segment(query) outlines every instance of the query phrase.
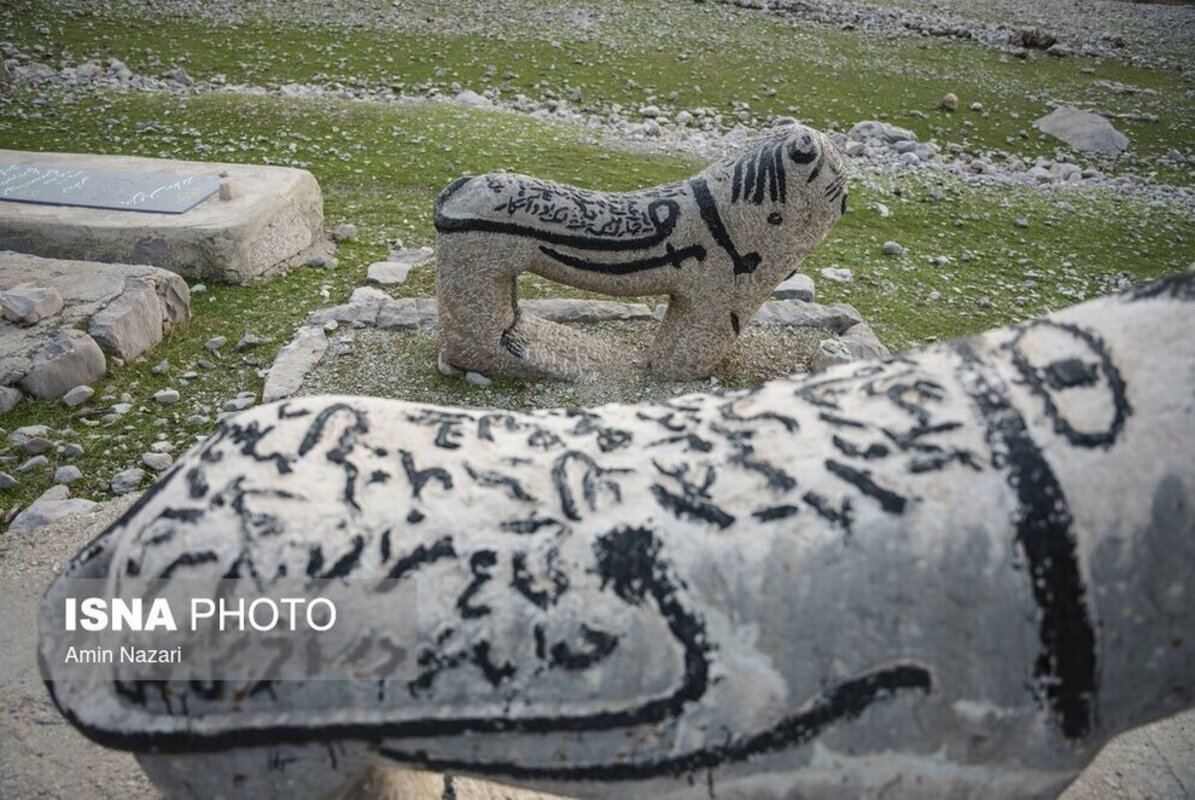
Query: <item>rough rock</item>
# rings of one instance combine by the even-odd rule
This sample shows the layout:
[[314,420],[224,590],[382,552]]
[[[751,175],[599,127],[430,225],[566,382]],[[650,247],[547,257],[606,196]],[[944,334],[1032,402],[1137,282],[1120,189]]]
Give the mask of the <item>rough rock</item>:
[[136,490],[144,480],[145,474],[144,470],[137,468],[130,468],[117,473],[112,479],[110,485],[111,491],[116,494],[126,494]]
[[405,282],[411,269],[411,265],[386,261],[371,263],[367,269],[367,280],[384,285],[397,285]]
[[180,398],[180,393],[175,389],[171,388],[167,388],[154,393],[154,400],[158,403],[164,405],[171,405],[178,402]]
[[843,268],[825,267],[819,273],[826,278],[838,282],[851,282],[853,279],[853,271],[850,269]]
[[848,363],[852,360],[852,356],[846,345],[838,339],[826,339],[820,341],[812,360],[812,368],[817,371],[822,371],[834,365]]
[[51,523],[70,515],[88,512],[98,506],[95,502],[84,499],[72,499],[66,486],[61,484],[48,489],[14,519],[9,527],[9,533],[26,533],[35,531]]
[[57,313],[63,308],[64,302],[62,297],[55,289],[29,283],[17,285],[0,293],[0,310],[5,318],[22,326],[30,326]]
[[942,97],[938,104],[938,108],[947,111],[952,112],[957,110],[959,106],[959,99],[957,95],[951,92]]
[[22,400],[23,394],[17,389],[5,386],[0,386],[0,414],[8,413]]
[[80,385],[73,388],[63,395],[62,400],[68,407],[75,407],[84,403],[91,399],[95,392],[92,387],[85,385]]
[[811,303],[815,301],[816,293],[813,279],[808,275],[801,273],[795,273],[778,285],[772,292],[772,297],[778,300],[800,300]]
[[1070,106],[1060,106],[1047,115],[1035,121],[1032,126],[1054,137],[1079,150],[1109,155],[1115,155],[1127,149],[1130,144],[1129,138],[1115,129],[1108,120],[1096,113],[1080,110]]
[[847,135],[849,139],[862,142],[872,138],[879,139],[888,144],[893,144],[897,142],[917,142],[918,138],[915,132],[880,121],[871,120],[858,122],[848,131]]
[[63,465],[56,469],[54,476],[54,482],[60,484],[70,484],[82,478],[82,472],[76,465]]
[[487,108],[493,105],[489,99],[471,90],[463,90],[455,96],[455,102],[467,106]]
[[829,330],[840,333],[861,322],[862,318],[858,311],[851,305],[840,303],[827,306],[795,300],[765,302],[751,321],[752,324],[773,324]]
[[152,282],[139,278],[132,278],[126,281],[125,290],[120,296],[92,318],[89,327],[89,333],[106,352],[129,361],[148,350],[162,340],[164,319],[158,297]]
[[44,455],[36,455],[23,462],[16,470],[22,474],[26,474],[38,469],[40,469],[48,465],[48,458]]
[[298,391],[304,377],[319,361],[327,350],[328,344],[324,331],[319,326],[309,325],[300,328],[293,339],[282,348],[266,376],[262,397],[262,402],[270,402],[288,397]]
[[354,224],[348,223],[341,223],[334,228],[331,235],[333,240],[337,242],[342,242],[351,241],[357,237],[357,228]]
[[411,330],[418,329],[431,329],[438,325],[438,310],[434,300],[426,298],[401,298],[399,299],[390,299],[383,303],[376,316],[376,324],[378,328],[386,330],[401,329]]
[[644,304],[635,304],[612,301],[551,298],[547,299],[532,299],[520,301],[520,309],[526,313],[555,322],[580,324],[620,320],[645,320],[653,318],[652,309]]
[[31,368],[19,382],[23,391],[40,399],[57,399],[75,386],[92,382],[105,374],[106,364],[103,352],[95,341],[85,333],[71,329],[65,329],[54,335],[33,355]]
[[147,452],[142,454],[141,459],[144,464],[156,472],[162,472],[169,468],[173,462],[172,456],[165,453],[157,452]]

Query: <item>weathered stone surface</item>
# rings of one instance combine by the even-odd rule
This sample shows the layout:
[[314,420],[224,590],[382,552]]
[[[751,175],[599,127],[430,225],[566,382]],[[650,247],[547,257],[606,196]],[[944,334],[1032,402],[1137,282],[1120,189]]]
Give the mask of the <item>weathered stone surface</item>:
[[1118,131],[1103,117],[1095,113],[1083,111],[1070,106],[1060,106],[1047,115],[1035,121],[1033,126],[1079,150],[1110,155],[1115,155],[1127,149],[1131,143],[1128,137]]
[[57,313],[64,307],[63,299],[59,293],[52,288],[30,284],[19,284],[0,293],[0,311],[5,319],[23,326],[32,325]]
[[828,306],[796,300],[787,301],[770,301],[763,304],[758,312],[751,320],[752,324],[775,324],[820,329],[841,333],[863,320],[857,309],[847,304],[839,303]]
[[57,399],[72,388],[95,380],[105,373],[106,363],[103,352],[92,338],[80,331],[65,328],[49,338],[32,357],[30,368],[19,383],[22,391],[41,399]]
[[20,401],[23,397],[22,393],[17,389],[6,386],[0,386],[0,414],[6,413],[12,410]]
[[276,274],[322,238],[322,198],[316,180],[306,171],[280,167],[181,161],[138,157],[30,152],[0,150],[0,162],[39,165],[70,169],[93,168],[152,173],[216,175],[227,172],[233,199],[223,201],[217,193],[184,214],[160,214],[22,203],[0,203],[0,248],[54,258],[154,265],[188,277],[246,283]]
[[411,269],[427,263],[434,257],[434,251],[429,246],[416,249],[400,250],[391,253],[387,261],[379,262],[370,265],[367,271],[369,281],[385,285],[401,284],[406,281]]
[[623,354],[591,334],[530,314],[517,315],[512,297],[516,278],[523,270],[588,291],[624,296],[667,295],[670,303],[646,359],[650,370],[662,378],[685,379],[708,375],[772,291],[827,234],[842,213],[846,189],[843,156],[825,135],[795,123],[772,128],[686,182],[624,194],[602,194],[516,175],[496,174],[457,180],[440,195],[435,207],[437,291],[441,332],[440,363],[487,375],[591,381],[622,365]]
[[66,485],[56,485],[45,492],[14,518],[8,529],[8,533],[30,533],[70,515],[89,512],[96,507],[97,503],[84,499],[71,499]]
[[145,471],[139,468],[130,468],[117,473],[112,479],[110,483],[110,489],[115,494],[126,494],[139,488],[145,477]]
[[808,275],[800,273],[796,273],[780,283],[772,293],[772,297],[779,300],[799,300],[811,303],[815,301],[816,295],[814,280]]
[[860,322],[853,325],[839,335],[839,340],[848,350],[853,358],[857,360],[865,360],[886,357],[891,354],[878,338],[870,326],[865,322]]
[[82,472],[76,465],[63,465],[56,470],[54,476],[55,483],[60,484],[70,484],[82,478]]
[[869,120],[856,123],[848,132],[848,138],[855,141],[865,141],[869,139],[879,139],[888,144],[894,144],[898,142],[918,142],[917,134],[909,130],[880,121]]
[[826,339],[819,342],[818,348],[814,355],[812,362],[813,369],[817,371],[823,371],[828,368],[836,365],[849,363],[853,360],[852,355],[844,343],[837,339]]
[[161,340],[163,332],[163,313],[157,295],[151,282],[135,278],[126,281],[125,292],[90,319],[89,333],[106,352],[126,360],[130,360],[149,350]]
[[62,398],[63,402],[69,407],[75,407],[88,401],[94,394],[94,390],[89,386],[81,385],[73,388],[64,394]]
[[[17,384],[33,367],[34,356],[63,328],[91,328],[95,318],[94,333],[115,356],[126,359],[140,352],[146,342],[157,342],[164,333],[190,317],[190,296],[185,281],[176,274],[151,266],[56,260],[9,252],[0,252],[0,289],[31,283],[51,288],[61,296],[64,304],[60,312],[29,327],[0,319],[0,384]],[[152,331],[157,319],[157,332]]]
[[[598,798],[694,797],[713,785],[726,797],[880,796],[907,785],[903,796],[1015,798],[1054,795],[1120,730],[1177,712],[1195,700],[1195,593],[1185,590],[1195,563],[1195,405],[1175,400],[1195,395],[1195,273],[1187,273],[1028,323],[881,362],[840,365],[808,379],[779,379],[752,391],[688,395],[682,400],[527,413],[439,407],[371,398],[305,396],[233,417],[63,571],[42,602],[41,653],[55,700],[74,723],[138,754],[144,767],[169,797],[200,781],[210,795],[271,797],[269,763],[285,754],[288,774],[312,776],[305,797],[330,796],[375,761],[471,773],[568,795]],[[101,672],[89,681],[61,681],[62,600],[83,575],[134,591],[177,563],[188,567],[164,592],[212,586],[243,564],[248,544],[258,574],[308,576],[315,562],[348,591],[326,660],[367,647],[375,619],[404,613],[418,628],[407,662],[417,676],[276,684],[231,706],[190,683],[192,667],[172,668],[160,694],[130,700]],[[378,587],[386,578],[421,586],[418,613]],[[204,661],[238,640],[204,636]]]
[[281,350],[266,376],[262,399],[263,402],[270,402],[291,396],[298,391],[304,377],[319,361],[327,350],[328,342],[323,330],[319,326],[310,325],[300,328],[293,339]]
[[427,298],[401,298],[399,299],[389,299],[382,304],[376,316],[376,326],[381,329],[431,329],[438,325],[438,313],[435,301]]

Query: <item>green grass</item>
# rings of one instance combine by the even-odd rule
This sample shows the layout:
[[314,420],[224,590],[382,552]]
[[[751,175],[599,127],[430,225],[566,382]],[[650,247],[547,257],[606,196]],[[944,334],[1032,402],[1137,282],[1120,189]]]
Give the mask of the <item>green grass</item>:
[[[124,365],[97,383],[94,403],[73,411],[51,402],[26,401],[0,420],[6,430],[37,422],[76,433],[55,438],[84,444],[83,481],[71,487],[74,496],[104,497],[112,474],[135,464],[158,436],[169,437],[181,451],[212,426],[185,422],[196,412],[213,419],[221,404],[243,390],[261,391],[260,371],[313,309],[343,301],[398,238],[408,247],[432,243],[431,203],[440,189],[459,174],[508,169],[610,191],[635,188],[688,176],[700,166],[690,158],[613,150],[587,140],[580,130],[510,114],[433,104],[407,105],[224,95],[100,94],[20,89],[0,98],[0,147],[34,150],[77,150],[217,161],[295,165],[311,170],[322,184],[328,225],[350,220],[360,228],[357,240],[340,246],[337,271],[304,268],[255,287],[218,286],[193,299],[194,318],[143,360]],[[268,83],[356,73],[378,83],[459,82],[478,89],[489,65],[501,65],[494,82],[507,94],[582,91],[585,104],[638,103],[653,95],[666,104],[725,107],[732,100],[748,100],[757,114],[792,113],[821,125],[884,115],[944,142],[966,135],[972,143],[996,146],[1043,109],[1033,94],[1067,95],[1087,85],[1076,60],[1001,63],[999,57],[970,45],[871,40],[854,33],[796,31],[769,17],[683,4],[676,6],[680,40],[663,47],[650,29],[627,27],[620,11],[605,17],[597,40],[545,44],[534,30],[511,30],[498,37],[419,37],[399,31],[207,26],[175,19],[134,18],[118,27],[99,17],[54,17],[49,39],[69,49],[73,59],[113,54],[150,73],[180,62],[198,79],[225,72],[230,82]],[[1096,193],[1045,195],[1026,189],[982,189],[939,175],[857,180],[850,192],[851,211],[804,266],[813,276],[824,266],[850,267],[857,275],[850,285],[818,279],[820,300],[853,302],[893,348],[968,334],[1061,307],[1108,290],[1115,274],[1124,273],[1140,281],[1195,262],[1195,222],[1189,213]],[[1166,89],[1173,102],[1162,122],[1131,131],[1143,153],[1191,147],[1191,129],[1167,130],[1190,115],[1192,102],[1172,75],[1103,64],[1099,76]],[[947,89],[984,102],[993,115],[929,113],[924,120],[901,112],[928,108]],[[57,462],[0,497],[0,516],[45,491]],[[30,11],[17,11],[9,37],[16,42],[47,41],[31,30],[48,5],[36,2]],[[116,422],[87,425],[127,393],[135,410]],[[580,294],[530,277],[520,284],[524,296]],[[431,272],[424,269],[394,294],[432,295]],[[240,354],[230,347],[247,331],[270,338],[269,344]],[[182,389],[183,402],[164,409],[151,400],[166,385]],[[910,250],[908,259],[884,256],[881,244],[892,238]],[[202,344],[216,334],[230,339],[220,359],[207,352]],[[444,381],[444,397],[468,403],[470,388]],[[766,60],[744,42],[763,35],[770,44]],[[1031,136],[1017,151],[1053,152]],[[202,376],[184,388],[178,376],[190,368]],[[161,377],[150,368],[165,358],[174,368]],[[886,220],[868,207],[877,201],[893,210]],[[929,261],[938,255],[952,259],[942,267]]]

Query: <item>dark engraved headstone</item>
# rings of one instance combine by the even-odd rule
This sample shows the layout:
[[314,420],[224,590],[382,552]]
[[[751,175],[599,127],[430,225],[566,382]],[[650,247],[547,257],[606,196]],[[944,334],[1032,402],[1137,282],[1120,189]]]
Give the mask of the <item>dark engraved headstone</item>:
[[52,205],[75,206],[117,210],[175,214],[184,213],[209,197],[219,189],[220,179],[215,175],[175,174],[94,169],[61,168],[30,164],[0,163],[0,200]]

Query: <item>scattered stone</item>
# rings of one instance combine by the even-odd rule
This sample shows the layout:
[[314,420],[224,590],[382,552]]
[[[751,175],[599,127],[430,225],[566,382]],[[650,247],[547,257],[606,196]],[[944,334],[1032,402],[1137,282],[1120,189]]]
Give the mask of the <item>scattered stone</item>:
[[821,270],[820,273],[825,278],[839,282],[851,282],[853,279],[853,273],[852,269],[827,267]]
[[197,283],[190,287],[190,293],[194,295],[206,293],[208,290],[205,284]]
[[639,110],[639,114],[643,117],[649,119],[655,119],[659,117],[661,113],[657,105],[644,105]]
[[305,375],[317,364],[327,350],[328,344],[323,329],[315,325],[301,327],[293,339],[282,348],[266,376],[264,389],[262,395],[262,402],[270,402],[290,396],[297,392]]
[[5,490],[17,485],[18,482],[16,478],[6,473],[0,472],[0,490]]
[[145,472],[139,468],[130,468],[116,474],[112,479],[110,483],[110,488],[113,493],[118,494],[126,494],[136,490],[144,480]]
[[92,387],[85,385],[81,385],[75,387],[62,396],[62,401],[69,407],[76,407],[88,401],[95,393]]
[[241,395],[224,403],[222,408],[226,411],[241,411],[256,405],[256,397],[251,395]]
[[163,315],[156,288],[151,279],[133,278],[126,281],[124,292],[91,318],[88,332],[104,350],[127,361],[140,355],[161,341],[163,333]]
[[492,380],[485,376],[476,372],[470,371],[466,373],[466,380],[473,385],[481,387],[486,387],[492,385]]
[[311,257],[305,262],[307,266],[322,268],[329,270],[334,270],[337,266],[337,259],[329,255],[316,255]]
[[403,264],[386,261],[384,262],[376,262],[370,265],[367,270],[367,280],[383,285],[397,285],[405,282],[412,267],[410,264]]
[[227,343],[227,337],[223,336],[216,336],[207,340],[204,345],[207,350],[214,352],[216,352]]
[[4,318],[23,326],[30,326],[61,311],[64,305],[63,297],[53,288],[42,287],[31,283],[22,283],[0,293],[0,311]]
[[984,109],[983,103],[976,101],[970,104],[970,110],[973,112],[982,112]]
[[97,506],[95,502],[83,499],[71,499],[66,485],[55,485],[42,494],[13,520],[9,527],[9,533],[25,533],[35,531],[69,515],[91,511]]
[[122,402],[121,403],[117,403],[112,406],[112,413],[118,416],[123,416],[130,412],[132,408],[132,403]]
[[37,436],[27,439],[22,446],[23,451],[30,455],[38,455],[46,452],[54,446],[52,441],[44,437]]
[[850,352],[844,343],[837,339],[826,339],[819,342],[818,348],[812,359],[811,365],[815,371],[821,371],[838,364],[848,363],[852,361]]
[[357,228],[354,224],[348,223],[340,223],[334,229],[331,235],[334,241],[339,242],[344,242],[351,241],[356,238],[357,232]]
[[168,361],[164,360],[154,366],[151,370],[152,373],[160,375],[165,373],[170,370],[170,365]]
[[29,440],[36,437],[45,437],[49,435],[49,428],[45,425],[30,425],[18,428],[8,434],[8,440],[13,446],[22,447]]
[[490,107],[494,104],[489,99],[482,95],[470,90],[465,90],[458,93],[455,97],[455,102],[464,105],[472,107],[485,108]]
[[917,142],[918,138],[916,134],[909,130],[880,121],[871,120],[857,123],[848,131],[847,135],[849,139],[861,142],[871,139],[878,139],[888,144],[893,144],[897,142]]
[[1033,126],[1044,133],[1052,136],[1081,151],[1092,152],[1108,155],[1115,155],[1127,149],[1131,143],[1128,137],[1116,130],[1104,117],[1092,112],[1082,111],[1071,106],[1060,106],[1049,114],[1035,121]]
[[877,202],[873,202],[870,207],[882,218],[889,218],[891,215],[891,211],[888,206],[883,203]]
[[36,469],[42,468],[48,465],[48,458],[44,455],[37,455],[28,459],[17,468],[17,471],[22,474],[26,474]]
[[1024,229],[1029,227],[1030,224],[1028,218],[1024,217],[1020,217],[1015,220],[1016,227]]
[[62,450],[62,455],[66,458],[71,459],[81,457],[85,452],[83,447],[76,443],[71,443],[64,446]]
[[79,480],[83,477],[81,470],[76,465],[65,465],[60,467],[55,471],[54,478],[54,482],[58,484],[69,484]]
[[23,394],[17,389],[5,386],[0,388],[0,414],[5,414],[12,410],[23,398]]
[[268,340],[253,333],[247,333],[237,342],[236,347],[237,351],[241,351],[267,343]]
[[812,303],[815,299],[815,286],[811,277],[802,273],[795,273],[778,285],[772,292],[772,297],[781,300],[799,300]]
[[1012,32],[1009,37],[1009,45],[1022,48],[1047,50],[1057,42],[1057,37],[1053,34],[1037,28],[1031,29],[1022,29]]
[[957,110],[959,106],[959,99],[956,94],[951,92],[942,97],[938,104],[938,108],[949,112],[953,112]]
[[892,256],[902,256],[906,254],[906,249],[896,242],[891,240],[884,242],[883,249],[884,254]]
[[165,405],[170,405],[178,402],[180,398],[180,393],[176,390],[172,388],[168,388],[156,392],[153,399],[160,404]]
[[81,331],[64,328],[48,340],[34,355],[32,368],[20,382],[21,389],[40,399],[58,399],[73,387],[90,383],[105,374],[106,364],[104,354],[95,340]]
[[173,458],[169,454],[158,452],[147,452],[142,454],[141,459],[145,465],[156,472],[162,472],[169,468],[173,462]]

